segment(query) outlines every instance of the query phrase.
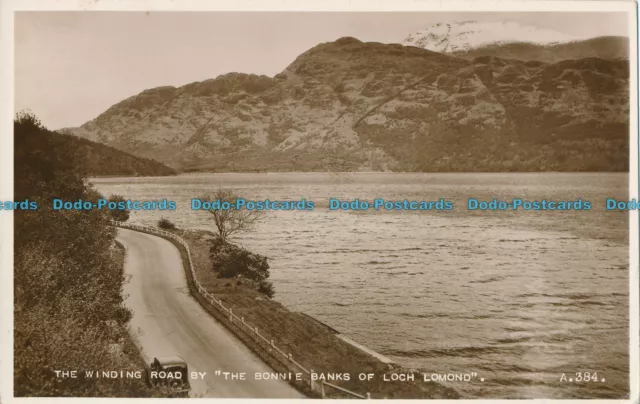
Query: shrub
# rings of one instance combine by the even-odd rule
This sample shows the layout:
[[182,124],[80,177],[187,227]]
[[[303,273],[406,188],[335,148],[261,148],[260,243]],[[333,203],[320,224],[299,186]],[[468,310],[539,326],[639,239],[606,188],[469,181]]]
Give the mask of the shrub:
[[232,244],[222,242],[218,239],[211,248],[211,255],[213,263],[213,268],[218,274],[219,278],[232,278],[240,275],[244,278],[254,281],[259,282],[263,281],[269,277],[269,265],[266,257],[252,253],[247,250]]
[[[127,209],[115,209],[108,211],[113,220],[121,222],[125,222],[129,219],[130,213]],[[111,195],[108,200],[110,202],[125,202],[124,196],[118,195]]]
[[167,230],[172,230],[176,229],[176,226],[171,221],[166,218],[162,217],[158,222],[157,225],[159,228]]
[[264,280],[260,282],[258,289],[259,292],[265,294],[268,298],[273,298],[275,294],[275,291],[272,283],[268,281]]

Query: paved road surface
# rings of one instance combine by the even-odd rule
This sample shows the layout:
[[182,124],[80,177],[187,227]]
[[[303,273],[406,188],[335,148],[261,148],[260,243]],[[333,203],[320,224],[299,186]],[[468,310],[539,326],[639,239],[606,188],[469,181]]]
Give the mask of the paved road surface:
[[[126,229],[118,229],[118,239],[126,248],[125,264],[124,269],[129,280],[124,286],[124,291],[127,296],[126,304],[133,312],[131,327],[133,331],[140,330],[137,336],[148,364],[154,356],[178,355],[185,359],[191,371],[208,372],[203,380],[191,380],[192,396],[232,398],[305,398],[284,381],[272,381],[254,380],[254,372],[274,372],[260,360],[229,331],[209,315],[189,294],[179,252],[172,243],[162,238]],[[231,372],[247,372],[247,380],[225,380],[213,374],[218,369]]]

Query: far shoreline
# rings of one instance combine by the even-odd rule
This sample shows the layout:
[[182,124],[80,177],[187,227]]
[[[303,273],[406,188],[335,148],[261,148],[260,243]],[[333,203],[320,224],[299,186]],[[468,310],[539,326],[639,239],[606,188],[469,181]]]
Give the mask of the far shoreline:
[[159,176],[91,176],[86,179],[90,182],[94,180],[109,179],[129,179],[160,178],[171,178],[190,177],[220,175],[254,175],[258,174],[275,175],[284,175],[291,174],[300,175],[323,174],[336,175],[387,174],[391,175],[398,174],[451,175],[475,175],[479,174],[488,175],[541,175],[548,174],[585,175],[608,174],[632,174],[628,171],[542,171],[504,172],[485,171],[435,172],[386,171],[265,171],[261,172],[247,171],[213,172],[215,171],[192,171],[190,172],[179,172],[175,175]]

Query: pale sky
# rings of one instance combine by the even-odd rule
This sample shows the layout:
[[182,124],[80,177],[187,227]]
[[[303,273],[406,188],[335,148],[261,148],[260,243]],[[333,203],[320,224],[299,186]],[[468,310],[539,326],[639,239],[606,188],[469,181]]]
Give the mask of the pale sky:
[[43,12],[16,12],[15,23],[15,110],[31,109],[50,130],[81,125],[97,116],[114,104],[149,88],[166,85],[178,86],[209,79],[230,72],[256,73],[272,76],[280,72],[300,54],[319,43],[332,41],[345,36],[351,36],[363,41],[399,43],[409,34],[438,22],[473,20],[484,21],[513,21],[555,30],[568,34],[586,38],[604,35],[628,36],[626,15],[621,13],[473,13],[417,12],[405,13],[369,12],[150,12],[69,12],[65,11]]

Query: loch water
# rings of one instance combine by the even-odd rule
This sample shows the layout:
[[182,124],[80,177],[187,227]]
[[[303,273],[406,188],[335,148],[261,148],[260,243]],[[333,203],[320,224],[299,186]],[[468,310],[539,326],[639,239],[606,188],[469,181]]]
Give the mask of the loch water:
[[[236,241],[252,251],[268,256],[277,300],[293,310],[307,313],[351,338],[402,365],[429,373],[478,373],[474,381],[448,383],[468,398],[623,398],[629,390],[629,227],[628,212],[605,212],[605,198],[628,199],[628,174],[619,173],[466,173],[444,174],[406,173],[223,173],[219,174],[187,174],[174,177],[102,178],[90,180],[103,195],[118,194],[137,200],[176,200],[179,209],[171,212],[133,211],[130,222],[153,226],[162,215],[181,228],[212,229],[209,214],[191,210],[190,200],[220,188],[231,188],[249,200],[313,200],[314,210],[270,212],[253,231],[239,235]],[[450,200],[455,207],[449,211],[329,211],[329,198],[370,200]],[[483,200],[520,198],[530,200],[591,201],[590,211],[468,211],[467,198]],[[577,372],[598,372],[599,382],[571,383],[559,382],[563,372],[569,377]]]

